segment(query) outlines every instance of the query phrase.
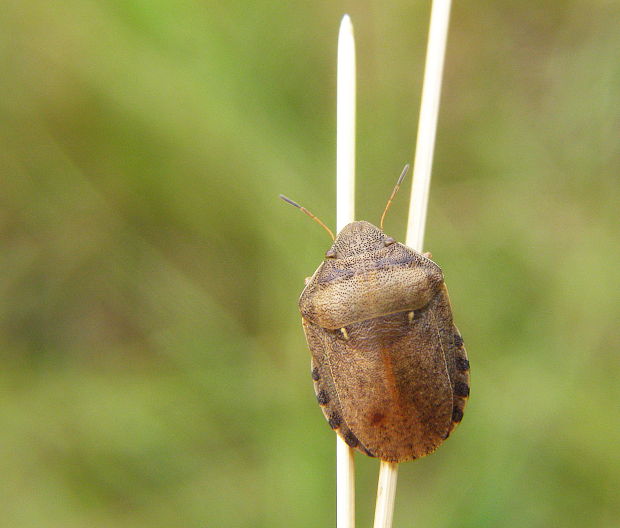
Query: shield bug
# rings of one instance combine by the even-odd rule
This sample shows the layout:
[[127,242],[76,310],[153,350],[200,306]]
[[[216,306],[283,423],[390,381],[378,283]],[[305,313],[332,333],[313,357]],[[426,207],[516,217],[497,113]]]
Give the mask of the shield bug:
[[311,373],[318,402],[330,426],[352,447],[370,456],[393,462],[403,462],[430,454],[442,443],[461,420],[469,392],[469,364],[461,336],[453,322],[450,302],[442,271],[428,253],[422,254],[398,242],[383,232],[383,220],[406,172],[406,166],[384,210],[379,227],[365,221],[355,221],[345,226],[336,236],[316,216],[286,197],[281,197],[310,216],[328,231],[334,241],[315,273],[307,280],[299,300],[302,323],[311,355]]

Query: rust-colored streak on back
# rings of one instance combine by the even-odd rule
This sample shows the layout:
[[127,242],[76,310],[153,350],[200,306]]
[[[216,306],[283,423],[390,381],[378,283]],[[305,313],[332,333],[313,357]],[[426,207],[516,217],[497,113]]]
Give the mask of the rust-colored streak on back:
[[385,377],[386,389],[392,402],[398,402],[398,407],[401,407],[401,394],[397,386],[397,382],[392,361],[390,349],[382,348],[380,352],[381,358],[383,365],[383,370]]

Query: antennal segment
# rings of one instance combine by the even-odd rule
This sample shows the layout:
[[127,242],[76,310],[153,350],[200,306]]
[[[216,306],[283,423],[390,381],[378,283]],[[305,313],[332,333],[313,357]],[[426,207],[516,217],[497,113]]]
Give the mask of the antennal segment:
[[388,200],[380,220],[380,229],[383,230],[383,225],[385,216],[388,211],[395,196],[399,189],[402,182],[408,171],[410,167],[409,164],[406,164],[403,169],[391,194]]
[[282,200],[299,209],[303,212],[310,217],[325,229],[329,234],[333,241],[335,237],[333,233],[321,220],[308,210],[304,207],[298,204],[289,198],[284,195],[280,194],[279,196]]

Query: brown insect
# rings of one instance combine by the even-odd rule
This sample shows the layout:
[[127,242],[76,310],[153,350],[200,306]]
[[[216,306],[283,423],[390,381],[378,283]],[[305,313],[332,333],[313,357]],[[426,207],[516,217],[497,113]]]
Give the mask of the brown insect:
[[282,196],[284,200],[301,209],[327,229],[334,241],[314,275],[308,279],[299,301],[303,327],[311,354],[312,377],[318,402],[330,426],[351,446],[370,456],[393,462],[402,462],[430,454],[442,443],[461,420],[469,392],[469,364],[461,336],[453,322],[449,298],[440,267],[431,260],[429,253],[421,254],[387,236],[382,229],[384,217],[408,168],[404,168],[384,211],[379,228],[365,221],[355,221],[344,227],[336,238],[321,221],[304,208]]

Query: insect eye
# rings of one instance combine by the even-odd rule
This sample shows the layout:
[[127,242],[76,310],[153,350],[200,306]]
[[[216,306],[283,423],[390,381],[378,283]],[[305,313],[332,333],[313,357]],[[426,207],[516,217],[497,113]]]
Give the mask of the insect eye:
[[391,237],[388,237],[384,239],[384,244],[386,247],[391,245],[395,243],[396,241],[395,239]]
[[329,259],[331,259],[336,258],[336,251],[332,248],[331,248],[325,253],[325,257]]

